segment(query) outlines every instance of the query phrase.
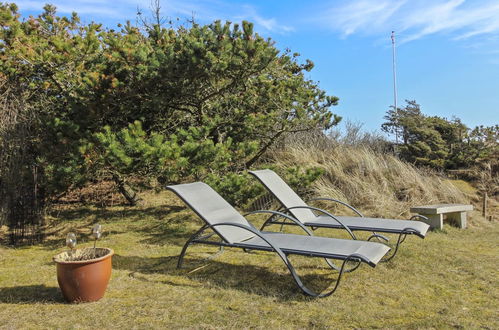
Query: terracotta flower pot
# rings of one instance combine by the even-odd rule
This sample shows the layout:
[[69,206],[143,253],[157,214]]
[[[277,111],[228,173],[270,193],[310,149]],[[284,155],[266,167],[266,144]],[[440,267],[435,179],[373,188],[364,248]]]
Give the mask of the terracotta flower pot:
[[78,261],[64,261],[63,255],[68,253],[64,251],[53,258],[57,265],[57,279],[65,300],[69,302],[87,302],[96,301],[102,298],[105,292],[111,275],[113,250],[108,248],[96,248],[98,257],[93,259]]

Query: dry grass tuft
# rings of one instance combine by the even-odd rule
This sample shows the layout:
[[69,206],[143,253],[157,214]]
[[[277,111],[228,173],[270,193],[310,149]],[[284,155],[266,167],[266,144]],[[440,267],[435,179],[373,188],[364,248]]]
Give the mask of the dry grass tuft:
[[310,145],[305,146],[295,143],[288,146],[281,151],[275,151],[273,157],[277,165],[284,168],[297,165],[304,166],[313,166],[323,168],[326,173],[315,184],[313,188],[315,193],[320,196],[326,196],[343,200],[371,216],[394,217],[408,216],[410,206],[425,204],[448,203],[469,203],[469,198],[450,182],[433,173],[419,169],[389,154],[382,154],[366,147],[358,146],[337,145],[329,148],[315,148]]

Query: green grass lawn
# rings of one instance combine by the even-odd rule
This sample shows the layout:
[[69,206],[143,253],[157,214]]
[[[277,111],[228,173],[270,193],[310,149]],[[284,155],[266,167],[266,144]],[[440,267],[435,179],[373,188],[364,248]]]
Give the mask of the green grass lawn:
[[[197,245],[189,249],[182,270],[174,268],[182,245],[202,223],[168,193],[163,193],[136,207],[76,207],[52,212],[51,234],[43,244],[31,247],[11,248],[0,246],[0,328],[142,328],[161,327],[214,328],[218,327],[299,328],[309,327],[356,328],[499,328],[499,243],[499,226],[495,223],[481,223],[462,230],[447,226],[444,231],[430,232],[425,240],[409,236],[397,257],[390,262],[380,264],[375,268],[364,265],[354,272],[345,275],[338,290],[333,296],[323,299],[312,299],[300,293],[283,263],[275,254],[260,252],[247,253],[237,249],[230,249],[210,260],[206,260],[218,248]],[[105,297],[96,303],[66,304],[58,288],[52,256],[64,249],[64,237],[69,230],[79,231],[80,247],[93,245],[89,239],[91,224],[100,222],[106,232],[97,245],[114,248],[113,274]],[[322,260],[295,256],[298,271],[314,288],[323,288],[335,278]],[[331,236],[339,233],[319,229],[315,234]],[[263,219],[252,218],[258,224]]]

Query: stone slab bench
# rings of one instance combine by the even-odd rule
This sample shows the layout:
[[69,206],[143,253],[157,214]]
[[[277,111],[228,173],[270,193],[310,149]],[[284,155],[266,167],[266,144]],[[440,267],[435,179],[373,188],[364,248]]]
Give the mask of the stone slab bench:
[[428,219],[428,221],[424,221],[429,224],[431,228],[443,229],[443,225],[444,215],[447,220],[451,220],[455,221],[460,228],[466,228],[467,222],[467,216],[466,211],[473,211],[473,205],[461,204],[439,204],[437,205],[427,205],[411,207],[410,211],[413,213],[417,213],[426,216]]

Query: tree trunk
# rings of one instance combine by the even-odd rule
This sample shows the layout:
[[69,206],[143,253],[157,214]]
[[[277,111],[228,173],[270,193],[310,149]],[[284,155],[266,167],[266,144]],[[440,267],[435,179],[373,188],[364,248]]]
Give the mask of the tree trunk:
[[116,184],[118,190],[125,198],[130,206],[132,206],[136,205],[139,199],[136,192],[127,184],[125,182],[119,175],[115,174],[113,174],[113,179]]
[[261,148],[245,165],[246,168],[250,168],[268,149],[275,141],[278,138],[286,131],[278,131],[270,140],[270,141]]

